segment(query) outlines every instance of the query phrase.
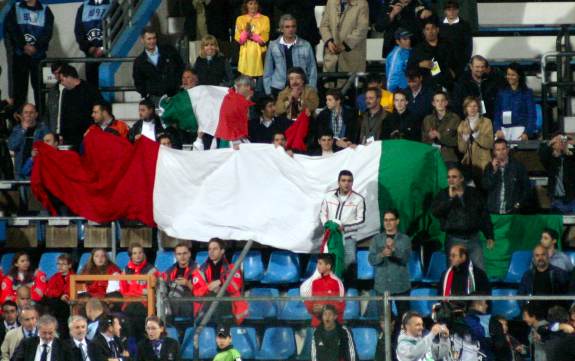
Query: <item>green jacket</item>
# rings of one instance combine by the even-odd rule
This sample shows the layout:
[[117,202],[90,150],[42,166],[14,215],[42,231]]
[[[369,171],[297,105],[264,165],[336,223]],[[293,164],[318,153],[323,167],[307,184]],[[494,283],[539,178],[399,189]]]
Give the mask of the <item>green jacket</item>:
[[220,350],[216,355],[213,360],[214,361],[241,361],[241,356],[239,352],[239,351],[234,348],[232,344],[224,349]]

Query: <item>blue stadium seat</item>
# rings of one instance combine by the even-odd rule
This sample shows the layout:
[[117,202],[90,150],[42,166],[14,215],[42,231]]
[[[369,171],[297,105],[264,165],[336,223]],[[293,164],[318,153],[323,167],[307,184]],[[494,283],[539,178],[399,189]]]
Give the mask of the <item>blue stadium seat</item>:
[[289,360],[296,352],[296,348],[294,334],[292,328],[286,327],[272,327],[266,329],[262,341],[261,349],[256,352],[255,359],[258,360]]
[[369,280],[374,278],[374,270],[373,266],[369,263],[368,258],[369,250],[359,250],[356,257],[357,263],[357,278],[363,280]]
[[175,256],[173,251],[162,251],[158,250],[156,254],[155,262],[155,266],[158,271],[163,272],[164,272],[173,265],[176,261]]
[[[366,308],[361,318],[361,319],[374,321],[379,319],[377,303],[377,301],[371,300],[372,301],[368,301]],[[371,290],[369,294],[370,296],[374,296],[376,295],[374,290]]]
[[352,334],[355,344],[356,348],[356,352],[359,360],[374,360],[376,350],[378,333],[375,328],[366,328],[358,327],[351,330]]
[[[425,317],[431,314],[431,309],[434,303],[437,303],[437,301],[431,301],[422,300],[418,301],[410,301],[410,309],[416,311]],[[416,289],[412,289],[409,296],[437,296],[437,290],[433,288],[420,288]]]
[[[215,338],[215,330],[210,327],[206,327],[201,331],[199,338],[199,359],[212,359],[216,355],[217,351],[216,343]],[[181,347],[181,358],[185,360],[192,360],[194,357],[194,352],[193,337],[195,329],[192,326],[186,329]]]
[[523,275],[530,267],[532,260],[532,251],[515,251],[512,255],[507,274],[503,282],[519,284]]
[[1,264],[2,270],[5,276],[8,272],[9,272],[11,268],[14,255],[14,253],[4,253],[1,258],[0,262]]
[[256,333],[255,329],[251,327],[232,327],[230,331],[232,338],[232,342],[235,348],[239,351],[243,359],[253,359],[255,354],[258,349]]
[[410,256],[408,267],[410,275],[410,281],[413,282],[418,282],[422,280],[423,278],[423,273],[422,266],[419,254],[419,252],[413,250]]
[[311,255],[307,263],[306,268],[302,277],[301,276],[301,281],[303,281],[307,279],[313,275],[316,270],[317,264],[317,255]]
[[[264,267],[262,259],[261,251],[249,251],[244,260],[242,265],[243,269],[243,275],[244,281],[259,281],[262,279],[264,272]],[[231,261],[235,264],[239,256],[240,252],[235,252]]]
[[60,257],[61,252],[46,252],[42,254],[39,263],[39,269],[43,271],[46,275],[47,280],[54,275],[57,271],[57,259],[59,255]]
[[[272,301],[250,301],[249,304],[248,316],[246,318],[249,320],[262,320],[268,318],[275,318],[277,314],[277,307],[276,302]],[[277,289],[269,288],[254,288],[249,291],[249,296],[268,296],[279,297],[279,292]]]
[[[502,315],[509,319],[513,319],[520,315],[521,311],[518,302],[514,300],[505,300],[501,301],[492,301],[491,308],[491,315]],[[492,296],[512,296],[517,295],[517,290],[513,289],[492,289]]]
[[121,251],[116,254],[115,264],[123,271],[129,262],[130,261],[130,257],[127,251]]
[[541,133],[543,122],[543,113],[541,104],[537,103],[535,104],[536,116],[536,131],[539,133]]
[[167,326],[166,329],[167,336],[179,342],[179,335],[178,331],[175,327],[171,326]]
[[570,259],[572,264],[575,266],[575,252],[567,252],[567,256],[568,255]]
[[206,251],[201,251],[197,252],[194,259],[196,263],[198,266],[202,264],[207,260],[208,256],[208,252]]
[[91,254],[90,252],[86,252],[82,254],[78,263],[77,272],[77,273],[81,273],[82,270],[84,266],[85,266],[89,259]]
[[437,251],[432,254],[429,266],[425,277],[422,281],[425,283],[436,283],[440,281],[441,275],[447,268],[447,261],[445,253]]
[[[279,320],[298,321],[311,320],[311,315],[308,313],[303,301],[287,301],[283,306],[279,312],[278,318]],[[299,288],[288,289],[287,296],[300,296],[300,292]]]
[[305,329],[306,334],[305,335],[304,342],[300,352],[296,357],[296,360],[301,361],[307,361],[311,360],[311,352],[313,339],[313,335],[314,329],[310,327],[309,327]]
[[[346,301],[346,305],[344,313],[344,320],[355,320],[360,318],[360,301]],[[356,289],[351,288],[346,291],[346,295],[349,296],[358,296],[358,290]]]
[[272,251],[266,271],[260,283],[267,284],[282,284],[299,282],[300,278],[299,265],[299,259],[296,253],[285,251]]

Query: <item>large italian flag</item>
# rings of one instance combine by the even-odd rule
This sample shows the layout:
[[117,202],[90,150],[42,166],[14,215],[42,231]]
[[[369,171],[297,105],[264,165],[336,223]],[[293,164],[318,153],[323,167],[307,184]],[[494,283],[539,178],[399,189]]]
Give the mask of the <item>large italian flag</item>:
[[58,151],[42,143],[36,143],[39,153],[33,162],[32,188],[35,195],[47,208],[53,209],[54,198],[63,202],[76,214],[99,223],[122,219],[138,220],[150,226],[156,225],[172,237],[202,241],[215,237],[231,240],[253,240],[259,243],[298,252],[318,251],[322,231],[318,215],[326,191],[336,188],[338,173],[345,168],[354,173],[354,189],[366,198],[366,220],[358,235],[362,239],[380,231],[380,210],[393,207],[401,210],[403,230],[430,229],[433,223],[424,207],[445,182],[445,168],[437,150],[425,144],[406,141],[387,141],[340,151],[328,159],[298,155],[291,157],[282,149],[268,144],[242,144],[239,150],[223,149],[202,152],[173,150],[142,137],[134,144],[98,129],[85,136],[83,156],[71,151]]

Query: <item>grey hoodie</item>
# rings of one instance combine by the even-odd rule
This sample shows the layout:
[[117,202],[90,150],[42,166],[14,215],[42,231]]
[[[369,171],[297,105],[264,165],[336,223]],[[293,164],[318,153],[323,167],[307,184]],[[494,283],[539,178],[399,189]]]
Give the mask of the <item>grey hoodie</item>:
[[398,343],[396,353],[398,361],[441,361],[448,357],[449,353],[449,338],[440,338],[439,343],[434,342],[435,334],[429,333],[423,337],[413,337],[402,331],[398,338]]

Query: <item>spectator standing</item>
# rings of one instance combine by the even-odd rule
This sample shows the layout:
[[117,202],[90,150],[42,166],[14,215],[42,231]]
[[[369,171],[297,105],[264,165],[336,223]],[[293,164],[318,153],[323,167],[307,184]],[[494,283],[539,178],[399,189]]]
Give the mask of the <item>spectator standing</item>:
[[128,125],[124,122],[120,120],[116,120],[112,112],[112,108],[110,103],[106,102],[102,102],[94,104],[92,112],[92,118],[95,124],[91,125],[86,134],[93,129],[98,128],[105,132],[124,138],[128,138],[129,129]]
[[[215,135],[218,139],[218,147],[232,146],[236,147],[241,143],[249,142],[248,137],[249,128],[248,123],[249,110],[254,104],[251,100],[254,93],[253,88],[253,80],[245,75],[241,75],[234,81],[234,87],[229,89],[223,100],[219,116],[219,120]],[[204,133],[203,138],[204,149],[209,149],[212,142],[212,137]]]
[[232,338],[229,330],[226,326],[222,326],[218,328],[216,336],[216,344],[218,348],[218,352],[213,360],[216,361],[241,361],[241,356],[238,350],[235,349],[232,344]]
[[423,83],[423,76],[420,69],[415,68],[413,69],[408,69],[407,73],[408,83],[408,88],[405,90],[408,96],[408,108],[410,112],[416,116],[419,122],[423,122],[423,119],[428,115],[432,114],[433,109],[432,104],[434,91],[432,87]]
[[312,123],[313,128],[310,132],[311,138],[310,140],[311,148],[317,148],[316,144],[320,134],[324,133],[328,129],[333,132],[337,151],[357,144],[359,134],[357,114],[354,110],[347,107],[342,104],[342,94],[337,89],[328,89],[326,92],[326,106],[318,115],[316,119]]
[[72,268],[73,266],[73,261],[69,254],[64,253],[59,255],[56,261],[57,271],[48,281],[45,296],[41,302],[47,309],[48,313],[54,315],[58,321],[60,326],[59,334],[63,336],[68,334],[68,329],[66,329],[66,324],[70,315],[70,307],[69,303],[70,297],[70,275],[75,273]]
[[549,260],[550,264],[567,272],[571,272],[573,269],[573,265],[568,255],[561,251],[557,250],[557,245],[559,237],[558,232],[553,229],[549,228],[545,228],[541,234],[540,243],[548,252]]
[[250,142],[255,143],[271,143],[274,135],[279,132],[285,132],[293,122],[282,116],[275,116],[276,110],[275,101],[272,97],[266,96],[258,99],[257,106],[259,117],[251,118],[249,122],[248,131]]
[[342,360],[351,361],[356,361],[358,360],[353,339],[351,333],[347,327],[339,324],[337,321],[338,315],[336,308],[332,305],[327,304],[323,309],[321,314],[322,320],[321,325],[314,330],[311,348],[311,361],[338,361]]
[[[110,0],[84,0],[78,9],[76,15],[74,32],[78,45],[88,58],[100,58],[105,56],[103,49],[103,31],[102,20],[106,12],[110,6]],[[86,63],[86,80],[91,84],[98,88],[99,80],[99,74],[98,72],[100,63]]]
[[166,336],[166,330],[164,322],[158,316],[148,316],[145,321],[146,338],[142,338],[137,347],[137,361],[180,361],[180,349],[178,341]]
[[300,36],[308,41],[314,51],[314,59],[315,57],[315,50],[321,39],[315,15],[315,7],[318,6],[325,5],[325,0],[274,0],[273,2],[276,8],[276,13],[283,14],[290,14],[298,21],[298,32]]
[[7,332],[1,347],[2,357],[2,361],[10,361],[12,358],[17,348],[23,339],[36,336],[38,332],[37,330],[38,312],[36,308],[28,304],[20,309],[19,319],[21,326],[18,327]]
[[150,28],[145,28],[141,34],[141,41],[144,46],[144,50],[135,60],[133,66],[133,80],[137,91],[144,98],[148,98],[152,100],[154,104],[158,104],[161,97],[166,95],[171,97],[177,93],[180,87],[180,80],[184,69],[184,65],[176,49],[169,45],[158,45],[157,32]]
[[543,141],[540,146],[539,153],[540,160],[548,174],[548,193],[552,201],[551,207],[556,211],[569,214],[575,212],[575,158],[572,149],[574,143],[572,139],[563,134],[556,134],[546,145]]
[[397,29],[402,28],[414,34],[412,41],[412,47],[421,41],[421,21],[431,16],[432,12],[426,6],[423,0],[393,0],[389,1],[381,2],[380,14],[376,17],[375,28],[378,32],[384,32],[384,43],[381,57],[386,58],[395,45],[394,36]]
[[[567,294],[570,276],[568,272],[554,266],[549,263],[549,257],[547,249],[541,245],[537,245],[533,251],[533,263],[532,268],[527,270],[523,275],[518,290],[518,295],[547,295],[547,296]],[[547,312],[553,305],[561,305],[561,302],[549,300],[551,301],[533,301],[540,314],[547,314]]]
[[411,39],[413,35],[410,31],[402,28],[400,28],[395,31],[395,39],[396,45],[391,52],[387,55],[386,60],[387,89],[392,92],[394,92],[400,89],[404,89],[408,87],[407,76],[407,65],[410,55],[412,46],[411,45]]
[[[389,113],[393,112],[393,93],[385,88],[382,81],[381,77],[375,74],[369,74],[366,78],[365,84],[367,85],[366,89],[372,88],[376,88],[381,90],[380,103],[381,107],[387,112]],[[358,109],[361,114],[367,111],[367,107],[365,99],[365,94],[359,94],[356,99],[356,104]]]
[[279,25],[281,36],[270,42],[268,50],[266,54],[263,81],[265,93],[269,95],[277,96],[285,87],[287,83],[287,73],[290,68],[297,67],[303,69],[309,84],[312,88],[317,88],[317,69],[314,50],[308,42],[302,38],[297,36],[297,22],[295,18],[289,14],[285,14],[280,17]]
[[423,41],[414,46],[408,62],[408,68],[419,68],[424,76],[423,81],[427,84],[434,88],[442,88],[451,91],[455,75],[455,69],[454,60],[451,47],[443,40],[439,38],[439,29],[436,17],[429,17],[424,22],[423,33],[424,37]]
[[65,144],[70,145],[77,150],[82,140],[84,135],[88,128],[92,125],[91,116],[94,104],[104,101],[98,89],[90,84],[80,79],[75,68],[68,65],[63,65],[60,71],[60,80],[65,89],[63,91],[61,96],[60,117],[60,125],[59,129],[54,129],[55,132],[61,135]]
[[[106,250],[102,248],[93,248],[90,257],[81,272],[81,274],[90,275],[119,275],[121,271],[108,257]],[[90,281],[92,282],[87,282],[85,288],[88,296],[99,298],[104,298],[107,294],[119,292],[119,285],[118,281]]]
[[514,62],[509,65],[506,71],[506,78],[507,82],[506,87],[498,92],[495,106],[494,121],[494,128],[497,138],[503,138],[509,141],[526,140],[535,136],[537,132],[536,115],[536,109],[532,90],[527,87],[525,75],[519,64]]
[[447,0],[443,6],[443,11],[444,17],[441,22],[439,30],[439,35],[440,39],[446,42],[451,48],[451,53],[453,57],[453,63],[456,80],[462,75],[471,57],[473,48],[473,36],[471,27],[467,21],[459,16],[460,6],[458,0]]
[[161,135],[165,133],[164,127],[160,119],[155,112],[155,105],[149,99],[145,99],[140,101],[138,109],[140,119],[133,124],[128,133],[128,138],[132,143],[139,139],[143,136],[153,141],[157,141]]
[[61,121],[61,107],[62,95],[65,88],[61,82],[60,75],[60,71],[62,67],[66,64],[62,62],[56,62],[51,64],[51,71],[56,83],[49,89],[47,97],[46,108],[46,119],[49,129],[57,133],[60,129]]
[[431,114],[425,117],[423,121],[422,134],[422,138],[423,142],[427,143],[439,148],[443,159],[445,163],[455,163],[459,161],[457,145],[457,130],[461,120],[456,114],[448,110],[448,106],[449,102],[447,92],[439,91],[434,94],[432,103],[434,110]]
[[540,314],[538,309],[534,305],[533,303],[528,303],[523,306],[522,311],[522,320],[529,326],[530,330],[528,338],[530,345],[530,352],[533,361],[547,361],[544,343],[541,336],[538,331],[542,327],[547,327],[548,323],[544,315]]
[[20,123],[15,125],[8,139],[8,147],[10,151],[14,152],[15,156],[14,167],[18,179],[22,179],[21,170],[24,165],[32,156],[33,142],[42,140],[49,130],[43,122],[38,122],[38,113],[35,105],[28,103],[22,107],[21,114],[16,117],[20,119]]
[[438,193],[432,204],[432,214],[439,219],[441,228],[446,234],[446,239],[445,246],[446,252],[450,250],[452,246],[459,244],[463,245],[468,250],[470,259],[475,267],[485,270],[483,258],[483,249],[481,245],[479,232],[481,231],[487,240],[487,248],[491,249],[494,245],[493,234],[493,226],[481,195],[475,188],[465,186],[463,172],[456,166],[450,166],[448,169],[448,188],[443,190]]
[[494,144],[493,129],[491,120],[481,115],[480,110],[480,102],[478,98],[473,97],[469,97],[465,99],[463,106],[466,118],[458,125],[458,146],[459,152],[463,154],[463,158],[461,162],[471,176],[476,185],[481,184],[482,175],[485,168],[492,160],[491,153]]
[[202,38],[200,45],[200,56],[198,56],[194,64],[194,70],[198,78],[198,85],[229,86],[233,83],[233,76],[231,66],[227,58],[224,57],[220,52],[217,38],[212,35],[207,35]]
[[469,65],[469,71],[464,73],[454,86],[453,95],[453,100],[452,105],[454,110],[462,117],[464,116],[464,110],[462,106],[464,99],[470,96],[477,97],[480,102],[480,112],[488,118],[493,120],[495,109],[496,100],[498,92],[503,86],[503,79],[501,79],[495,70],[491,70],[487,59],[480,55],[474,55],[471,59]]
[[129,353],[124,350],[120,337],[122,326],[118,316],[103,316],[100,320],[97,334],[94,337],[89,345],[88,353],[91,355],[90,361],[109,361],[110,359],[125,360],[129,358]]
[[30,296],[33,302],[38,302],[44,297],[46,290],[46,277],[45,273],[38,269],[34,270],[31,265],[30,256],[24,252],[18,252],[13,256],[12,266],[8,273],[5,276],[2,281],[0,300],[1,304],[7,300],[17,301],[17,292],[20,287],[28,287],[30,291]]
[[[234,274],[230,274],[235,265],[228,262],[225,256],[225,242],[217,238],[212,238],[208,244],[208,259],[200,266],[195,269],[193,273],[193,293],[195,297],[216,296],[228,278],[232,276],[232,280],[225,291],[225,295],[231,297],[240,297],[243,289],[243,280],[241,271],[239,270]],[[248,306],[247,302],[238,300],[231,302],[220,302],[214,314],[216,322],[223,323],[230,321],[225,317],[232,314],[236,324],[241,324],[246,316],[248,311]],[[201,310],[205,311],[209,307],[209,303],[204,304],[200,303],[194,303],[194,315],[197,317]]]
[[240,50],[238,64],[238,72],[243,75],[251,77],[260,77],[264,75],[264,57],[267,49],[266,44],[269,40],[270,26],[270,21],[268,17],[260,13],[259,0],[244,0],[242,7],[242,14],[236,20],[234,40],[240,44]]
[[333,190],[328,191],[321,205],[320,216],[321,225],[325,225],[329,220],[339,224],[339,231],[343,234],[345,254],[345,269],[356,262],[356,244],[357,240],[354,237],[356,231],[365,222],[365,200],[363,196],[353,191],[353,174],[347,170],[341,170],[338,176],[338,188]]
[[87,319],[79,315],[74,315],[67,322],[70,335],[70,339],[64,341],[68,354],[68,361],[84,361],[92,359],[89,350],[90,341],[86,338],[87,328]]
[[[408,266],[409,260],[411,253],[411,240],[409,236],[399,232],[398,227],[400,220],[398,211],[394,209],[384,211],[383,218],[383,224],[384,232],[374,236],[370,244],[368,259],[369,263],[374,267],[374,289],[377,295],[382,296],[385,292],[389,292],[392,296],[408,296],[411,288],[410,277]],[[396,301],[398,319],[401,320],[402,315],[409,310],[409,303],[404,301]],[[381,318],[383,315],[382,303],[379,303],[379,314]]]
[[42,361],[49,360],[67,360],[67,353],[64,344],[57,336],[58,321],[50,315],[42,315],[38,321],[38,334],[39,335],[23,339],[12,357],[11,361],[34,361],[38,359]]
[[295,121],[300,113],[306,109],[313,115],[319,104],[319,98],[316,90],[307,84],[307,78],[302,68],[295,67],[288,70],[288,86],[279,93],[276,102],[276,115],[281,116],[286,116],[287,118]]
[[[403,316],[402,323],[402,328],[397,343],[396,355],[398,361],[406,361],[432,359],[433,360],[442,360],[449,355],[449,331],[445,325],[434,324],[427,335],[423,335],[424,326],[422,317],[416,312],[410,311]],[[439,343],[434,342],[435,336],[439,336]]]
[[337,0],[328,0],[326,6],[319,29],[323,41],[325,45],[323,59],[323,72],[363,72],[366,68],[366,40],[369,27],[369,12],[367,0],[348,0],[344,2]]
[[[333,254],[329,253],[323,253],[318,256],[318,260],[316,270],[313,275],[302,283],[300,287],[300,296],[334,296],[345,297],[345,291],[343,283],[332,271],[334,269],[336,260]],[[312,316],[311,326],[315,328],[321,324],[321,315],[325,305],[333,305],[337,313],[337,321],[343,325],[343,316],[345,308],[345,301],[306,301],[305,305],[308,311]]]
[[489,212],[497,214],[519,213],[526,208],[530,194],[530,183],[527,171],[522,164],[509,156],[509,147],[507,143],[504,139],[497,139],[494,143],[494,157],[490,164],[486,166],[483,177],[483,187],[487,194],[487,207]]
[[8,300],[2,304],[2,320],[0,323],[0,345],[2,344],[6,335],[10,330],[18,328],[20,326],[18,320],[18,310],[17,305],[14,301]]
[[481,295],[490,295],[490,287],[489,280],[484,270],[475,266],[469,257],[468,251],[463,245],[455,244],[449,251],[449,268],[442,273],[438,287],[439,294],[443,296],[452,296]]
[[415,141],[421,141],[421,120],[407,108],[408,101],[406,92],[399,90],[394,95],[394,110],[386,119],[383,123],[382,139],[405,139]]
[[38,71],[40,61],[45,59],[53,31],[54,16],[49,7],[43,4],[38,0],[23,0],[14,4],[6,16],[4,24],[4,31],[6,35],[7,52],[11,55],[12,98],[16,109],[22,106],[27,100],[29,77],[33,90],[35,104],[41,104],[41,97]]
[[[164,272],[162,276],[166,282],[168,290],[168,299],[188,297],[192,297],[192,289],[193,287],[192,278],[193,273],[197,267],[196,263],[191,260],[191,252],[189,244],[184,242],[179,242],[174,249],[174,254],[176,261],[173,265]],[[167,315],[175,317],[176,315],[186,317],[192,317],[193,313],[193,305],[183,302],[169,302]]]
[[[478,20],[478,11],[477,0],[466,0],[460,2],[460,14],[461,18],[466,20],[470,25],[473,32],[477,31],[479,27]],[[437,3],[436,8],[438,13],[441,13],[445,6],[446,1],[447,2],[451,0],[439,0],[435,2]]]
[[361,120],[359,143],[365,145],[382,139],[383,124],[386,118],[389,114],[381,107],[381,88],[368,88],[365,94],[365,101],[367,109],[363,114]]

